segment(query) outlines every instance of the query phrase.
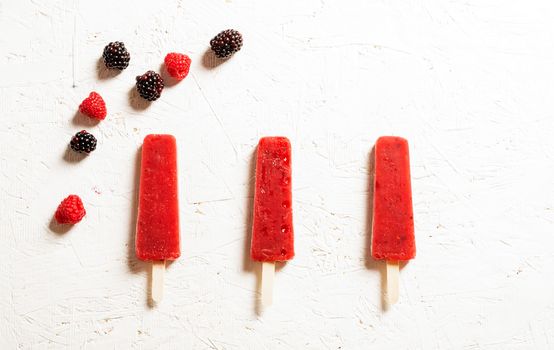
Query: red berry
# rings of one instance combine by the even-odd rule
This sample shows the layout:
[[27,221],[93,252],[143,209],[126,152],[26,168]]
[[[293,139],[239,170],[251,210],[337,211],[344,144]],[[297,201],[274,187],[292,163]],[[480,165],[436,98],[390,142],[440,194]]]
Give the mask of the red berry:
[[79,222],[85,216],[86,212],[83,205],[82,201],[79,196],[75,195],[70,195],[62,201],[58,207],[56,211],[55,216],[56,221],[60,224],[75,224]]
[[191,59],[187,55],[179,53],[170,53],[166,55],[164,62],[167,70],[171,76],[179,80],[184,79],[188,75],[191,63]]
[[102,120],[106,118],[107,112],[105,103],[102,97],[97,93],[93,91],[86,99],[84,99],[78,109],[84,114],[90,117],[95,119]]

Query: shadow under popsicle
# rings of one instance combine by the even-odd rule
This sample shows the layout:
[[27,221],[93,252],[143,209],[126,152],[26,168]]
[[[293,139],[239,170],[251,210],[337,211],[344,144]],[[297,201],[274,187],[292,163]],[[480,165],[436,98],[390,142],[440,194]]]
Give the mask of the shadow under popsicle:
[[142,146],[139,147],[135,156],[133,178],[133,190],[131,195],[130,220],[127,248],[127,262],[130,272],[136,274],[146,271],[147,275],[147,304],[151,309],[154,305],[151,300],[150,290],[151,290],[150,286],[152,282],[152,272],[150,268],[150,264],[137,258],[135,251],[135,246],[136,228],[138,209],[138,199],[140,178]]
[[245,226],[243,254],[243,271],[250,272],[254,270],[254,263],[251,258],[250,254],[251,238],[252,234],[253,212],[253,206],[255,183],[256,152],[255,149],[250,156],[248,164],[249,169],[248,178],[248,193],[246,199]]
[[250,253],[252,232],[253,216],[255,181],[256,159],[257,153],[255,149],[250,156],[248,166],[249,166],[248,181],[248,194],[246,198],[245,227],[243,254],[243,271],[248,272],[254,272],[256,276],[255,285],[255,289],[254,310],[257,315],[261,315],[262,311],[260,298],[261,292],[261,279],[262,277],[261,264],[253,261],[251,258],[251,251]]
[[135,156],[133,178],[133,190],[131,196],[130,215],[130,221],[128,237],[127,252],[127,261],[129,270],[133,273],[138,273],[147,270],[147,264],[136,257],[135,248],[135,242],[136,228],[138,209],[138,198],[140,178],[141,157],[142,145],[137,151]]
[[374,181],[374,171],[375,151],[375,147],[373,146],[369,154],[368,165],[367,200],[367,212],[366,228],[365,259],[365,265],[368,270],[377,270],[380,276],[379,297],[382,311],[387,311],[387,304],[385,299],[386,277],[386,267],[383,262],[373,259],[371,253],[372,232],[373,218],[373,203]]

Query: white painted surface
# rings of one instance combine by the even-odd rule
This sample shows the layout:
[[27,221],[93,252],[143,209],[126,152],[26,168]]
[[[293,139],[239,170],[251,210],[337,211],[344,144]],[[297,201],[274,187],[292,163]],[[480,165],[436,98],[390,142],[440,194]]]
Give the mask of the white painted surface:
[[[4,0],[0,2],[0,214],[0,348],[5,349],[451,349],[554,349],[554,34],[552,1],[463,0],[459,1],[169,1],[30,1]],[[376,137],[390,133],[410,139],[418,257],[401,270],[400,302],[386,312],[381,305],[382,264],[367,259],[368,203],[368,155]],[[148,265],[135,260],[133,249],[137,149],[146,133],[171,132],[178,138],[181,181],[182,257],[166,269],[164,301],[156,308],[148,307]],[[260,317],[256,313],[256,266],[249,262],[247,235],[252,196],[252,155],[259,136],[287,135],[293,143],[296,258],[276,273],[274,305]],[[160,67],[165,53],[174,50],[188,53],[194,61],[190,76],[183,82],[165,89],[162,98],[145,110],[131,106],[128,98],[137,74]],[[201,63],[210,38],[224,28],[238,28],[245,36],[244,49],[225,64],[209,69]],[[81,195],[89,212],[83,222],[63,234],[49,223],[59,201],[70,192]],[[130,67],[117,76],[96,73],[103,46],[113,40],[124,40],[132,55]],[[80,102],[92,89],[103,95],[109,107],[109,117],[95,127],[74,116]],[[71,135],[85,127],[99,138],[98,151],[79,161],[65,153]]]

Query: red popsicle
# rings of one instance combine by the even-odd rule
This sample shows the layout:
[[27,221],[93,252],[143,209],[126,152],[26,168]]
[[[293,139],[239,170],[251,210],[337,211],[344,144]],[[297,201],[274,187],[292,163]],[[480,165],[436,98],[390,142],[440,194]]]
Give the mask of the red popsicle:
[[153,276],[152,295],[154,300],[161,297],[162,290],[163,282],[163,272],[165,268],[165,260],[176,260],[180,255],[179,218],[177,180],[177,160],[176,139],[171,135],[147,135],[143,142],[140,180],[139,203],[136,233],[136,254],[139,259],[153,261]]
[[254,204],[254,214],[251,248],[252,260],[270,262],[291,260],[294,256],[294,245],[292,215],[291,167],[290,163],[291,157],[290,141],[284,137],[264,137],[259,141],[257,153],[257,157]]
[[285,137],[264,137],[259,141],[257,153],[255,195],[254,196],[253,225],[251,247],[251,259],[262,262],[262,304],[270,305],[272,296],[271,292],[275,261],[285,261],[294,258],[294,240],[292,215],[291,164],[291,146],[289,140]]
[[[415,257],[415,244],[411,184],[408,141],[400,137],[385,136],[378,139],[375,146],[375,163],[374,184],[372,246],[371,252],[374,259],[387,260],[387,281],[393,283],[394,274],[398,275],[398,260],[408,260]],[[394,302],[394,286],[389,285],[388,291],[391,297],[391,301]]]

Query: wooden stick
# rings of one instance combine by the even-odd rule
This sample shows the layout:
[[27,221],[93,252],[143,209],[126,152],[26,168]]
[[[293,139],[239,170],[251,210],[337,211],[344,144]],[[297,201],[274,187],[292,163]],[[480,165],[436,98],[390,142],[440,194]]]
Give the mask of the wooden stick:
[[273,301],[273,289],[275,270],[275,262],[262,262],[262,270],[261,293],[261,303],[264,308],[271,305]]
[[164,284],[165,266],[165,260],[159,261],[152,261],[152,275],[151,294],[152,300],[156,302],[161,302],[163,295]]
[[386,273],[387,287],[386,296],[387,296],[386,300],[389,305],[393,305],[398,301],[399,297],[399,261],[390,261],[386,260]]

